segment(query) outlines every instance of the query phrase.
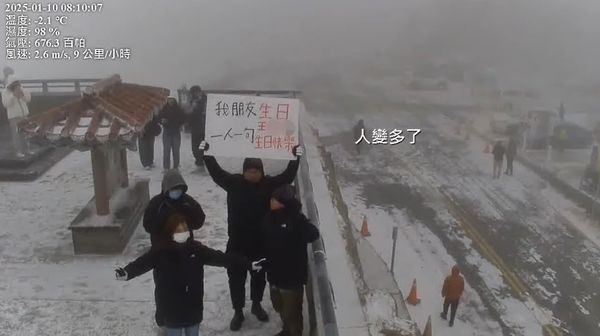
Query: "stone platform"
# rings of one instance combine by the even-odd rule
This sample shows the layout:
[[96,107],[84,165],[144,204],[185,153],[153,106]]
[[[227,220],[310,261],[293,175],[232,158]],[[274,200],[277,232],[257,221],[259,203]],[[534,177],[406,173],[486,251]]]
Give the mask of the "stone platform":
[[33,143],[29,146],[33,153],[27,153],[25,157],[21,158],[17,157],[13,151],[9,133],[7,127],[0,127],[0,181],[33,181],[43,174],[74,150],[70,148],[56,148],[52,146]]
[[72,232],[73,245],[75,254],[120,254],[128,243],[140,220],[149,201],[149,179],[143,179],[134,182],[131,187],[118,190],[110,201],[111,214],[104,216],[97,216],[95,205],[95,198],[91,199],[83,210],[78,214],[69,227]]

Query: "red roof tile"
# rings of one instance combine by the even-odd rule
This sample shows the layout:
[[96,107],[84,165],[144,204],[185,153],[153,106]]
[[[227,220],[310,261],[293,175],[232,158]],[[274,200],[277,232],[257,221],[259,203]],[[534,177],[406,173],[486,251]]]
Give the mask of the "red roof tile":
[[135,137],[153,117],[151,116],[165,105],[169,93],[169,89],[126,83],[122,83],[119,75],[114,75],[95,84],[86,90],[79,99],[28,118],[20,124],[21,129],[30,136],[41,136],[53,142],[67,139],[86,146],[116,140],[124,142],[131,142]]

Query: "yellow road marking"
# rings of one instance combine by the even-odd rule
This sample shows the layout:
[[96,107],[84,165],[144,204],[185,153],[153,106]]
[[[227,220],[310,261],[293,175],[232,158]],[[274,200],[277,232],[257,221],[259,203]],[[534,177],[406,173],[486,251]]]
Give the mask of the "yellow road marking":
[[[443,190],[433,187],[431,183],[422,177],[419,173],[415,172],[414,168],[405,162],[405,167],[413,176],[425,184],[422,186],[428,186],[434,192],[442,196],[442,201],[447,205],[446,209],[456,218],[463,229],[471,239],[475,242],[486,257],[496,266],[503,276],[509,287],[521,301],[525,301],[529,294],[526,286],[514,272],[512,272],[500,256],[496,253],[494,249],[469,221],[465,218],[464,211],[455,203],[450,195]],[[556,326],[549,324],[542,324],[534,314],[534,318],[540,323],[543,333],[548,336],[563,336],[562,331]]]

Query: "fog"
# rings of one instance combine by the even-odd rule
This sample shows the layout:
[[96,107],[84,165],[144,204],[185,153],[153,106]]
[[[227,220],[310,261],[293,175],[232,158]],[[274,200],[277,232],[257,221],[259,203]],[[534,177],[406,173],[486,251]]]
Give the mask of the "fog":
[[61,28],[64,35],[87,37],[88,47],[128,47],[132,49],[132,61],[36,61],[8,63],[24,78],[81,77],[97,77],[119,72],[126,81],[139,82],[175,88],[185,82],[214,86],[240,87],[235,78],[249,77],[260,78],[262,86],[294,86],[298,78],[324,72],[353,74],[362,68],[372,67],[392,71],[420,60],[433,59],[463,61],[478,67],[494,69],[507,83],[528,82],[575,84],[600,81],[600,45],[598,41],[600,30],[600,2],[593,0],[379,0],[372,1],[342,0],[319,1],[237,0],[204,1],[130,0],[124,1],[106,0],[102,14],[71,14],[67,27]]

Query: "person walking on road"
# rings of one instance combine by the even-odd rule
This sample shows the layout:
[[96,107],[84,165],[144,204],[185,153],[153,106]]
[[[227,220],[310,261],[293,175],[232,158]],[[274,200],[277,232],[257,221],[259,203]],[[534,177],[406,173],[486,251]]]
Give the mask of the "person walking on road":
[[454,322],[457,311],[458,305],[461,297],[464,291],[464,279],[462,275],[460,275],[460,269],[456,264],[452,269],[451,275],[447,276],[444,282],[442,290],[442,297],[444,297],[443,310],[441,314],[442,319],[446,320],[449,308],[450,308],[451,314],[449,324],[451,328],[454,324]]
[[[262,242],[262,221],[269,208],[270,197],[273,191],[281,185],[292,183],[298,171],[300,157],[303,153],[303,149],[297,145],[291,152],[298,158],[290,162],[284,172],[276,176],[265,176],[261,159],[255,158],[246,158],[243,163],[243,174],[232,174],[223,170],[213,156],[205,155],[204,160],[207,169],[214,182],[227,192],[228,226],[228,235],[227,252],[239,254],[251,260],[256,260],[264,257],[265,252]],[[234,313],[230,326],[231,331],[239,331],[244,319],[243,309],[246,299],[245,286],[247,275],[247,271],[233,270],[228,270],[230,292]],[[251,273],[250,287],[252,304],[251,312],[261,321],[265,323],[269,319],[267,314],[261,305],[266,284],[265,272]],[[203,140],[198,148],[203,151],[208,150],[209,145]]]
[[304,286],[307,281],[308,268],[307,245],[319,238],[319,231],[301,212],[302,205],[295,197],[294,188],[290,185],[286,184],[275,190],[270,198],[270,209],[263,222],[263,228],[266,251],[266,262],[262,264],[267,273],[273,307],[280,315],[283,325],[283,330],[277,336],[302,336],[303,330],[303,307]]
[[171,169],[171,152],[173,157],[173,168],[178,170],[180,162],[181,129],[181,127],[185,121],[185,114],[178,104],[175,98],[169,97],[165,106],[159,114],[159,118],[163,127],[163,167],[165,171]]
[[257,271],[261,269],[260,265],[250,262],[244,258],[226,254],[208,247],[193,239],[190,233],[186,215],[179,213],[173,213],[167,219],[166,225],[157,244],[152,246],[150,250],[123,268],[119,268],[115,270],[117,280],[127,281],[137,277],[149,271],[154,269],[155,295],[155,301],[156,307],[155,318],[157,325],[166,329],[166,336],[200,336],[199,328],[203,318],[204,284],[204,269],[205,265],[253,270]]
[[361,141],[359,141],[366,131],[365,128],[364,120],[362,119],[361,118],[353,128],[353,133],[355,141],[356,146],[357,154],[360,154]]
[[503,163],[503,159],[505,154],[505,149],[503,143],[502,145],[502,141],[498,141],[495,145],[492,151],[494,161],[493,164],[493,177],[494,179],[498,179],[500,177],[502,170]]
[[161,193],[153,197],[149,202],[143,217],[143,227],[150,235],[152,245],[158,242],[160,233],[164,231],[167,218],[175,213],[182,213],[186,218],[186,222],[191,232],[203,226],[205,219],[205,214],[201,206],[192,197],[187,194],[188,186],[180,173],[175,170],[171,170],[164,174],[162,182],[162,189]]
[[506,154],[507,164],[505,174],[511,176],[513,175],[513,163],[515,156],[516,158],[517,150],[517,144],[514,138],[515,137],[510,137],[509,141],[508,142],[506,150]]
[[192,151],[195,161],[196,166],[200,169],[204,169],[203,151],[198,148],[200,144],[205,138],[206,107],[207,97],[202,90],[200,86],[195,85],[190,88],[190,107],[191,111],[188,119],[191,132],[191,141]]
[[149,122],[148,122],[142,131],[138,139],[138,143],[140,159],[142,166],[147,170],[151,170],[154,166],[154,147],[155,139],[162,131],[161,127],[156,116]]

